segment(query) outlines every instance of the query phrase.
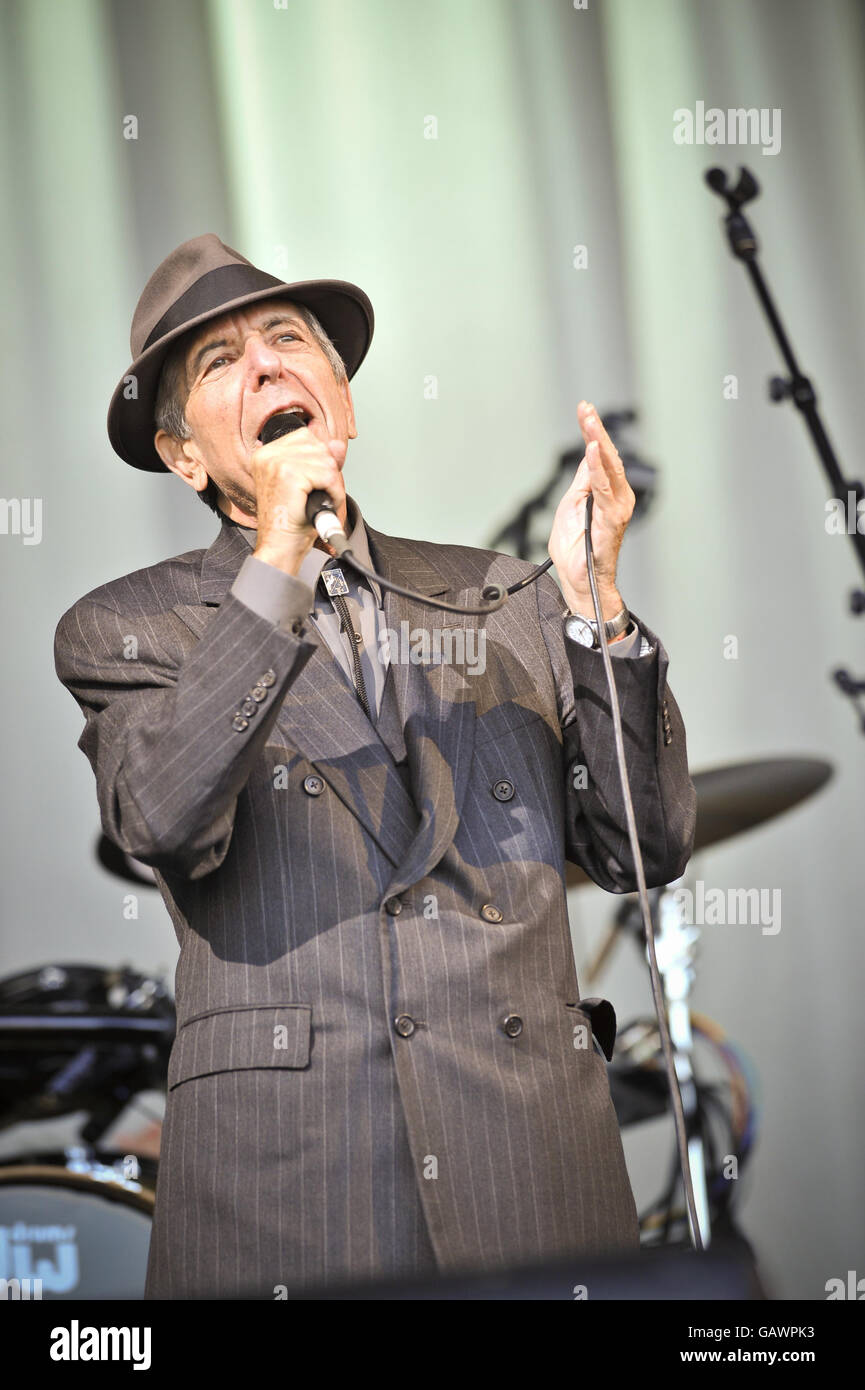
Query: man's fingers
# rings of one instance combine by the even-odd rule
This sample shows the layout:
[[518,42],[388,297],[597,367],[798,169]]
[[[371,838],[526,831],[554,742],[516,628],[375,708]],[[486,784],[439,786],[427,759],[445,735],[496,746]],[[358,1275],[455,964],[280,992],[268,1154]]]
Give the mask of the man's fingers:
[[610,480],[614,492],[624,497],[628,485],[623,463],[599,415],[592,405],[582,402],[577,414],[586,443],[595,439],[599,444],[602,463]]
[[339,510],[345,502],[345,486],[339,462],[330,448],[310,436],[305,439],[298,437],[305,432],[297,431],[265,447],[268,452],[253,450],[249,463],[255,480],[260,535],[270,537],[272,533],[298,535],[310,529],[306,516],[307,499],[310,493],[320,489],[328,493]]
[[346,446],[341,440],[331,440],[326,446],[305,431],[297,431],[252,451],[251,466],[256,476],[278,478],[282,476],[315,477],[315,486],[325,486],[327,480],[335,482],[341,479],[340,461],[345,458]]
[[588,442],[584,456],[565,495],[568,502],[572,504],[592,492],[601,495],[604,500],[613,497],[613,488],[603,461],[598,440]]
[[613,480],[610,476],[608,468],[601,449],[597,441],[592,441],[587,447],[586,454],[592,491],[609,497],[613,496]]
[[582,492],[587,494],[590,489],[590,481],[589,466],[587,457],[588,449],[577,468],[565,495],[571,502]]

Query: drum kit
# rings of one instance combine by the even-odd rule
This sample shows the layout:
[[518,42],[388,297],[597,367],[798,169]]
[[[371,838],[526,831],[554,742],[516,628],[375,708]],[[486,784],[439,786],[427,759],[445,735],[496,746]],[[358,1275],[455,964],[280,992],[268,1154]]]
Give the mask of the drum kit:
[[[0,1284],[7,1296],[52,1299],[142,1298],[157,1172],[155,1156],[100,1146],[100,1142],[127,1107],[143,1092],[163,1089],[176,1025],[174,1008],[165,983],[123,967],[113,970],[76,964],[46,966],[0,980],[0,1129],[63,1117],[81,1117],[77,1140],[61,1151],[28,1149],[0,1162]],[[659,958],[691,1139],[692,1167],[706,1241],[713,1222],[718,1230],[727,1216],[732,1187],[719,1166],[732,1155],[743,1164],[753,1143],[753,1106],[747,1065],[716,1023],[688,1009],[699,929],[684,921],[671,886],[650,891]],[[795,758],[743,763],[694,774],[698,801],[697,850],[762,824],[814,794],[832,775],[829,763]],[[638,1020],[621,1028],[609,1073],[612,1098],[622,1127],[667,1113],[668,1097],[655,1020]],[[642,1221],[644,1243],[675,1243],[686,1218],[675,1208],[676,1164],[667,1191]],[[643,931],[636,895],[625,895],[600,951],[582,976],[597,977],[617,940],[628,934],[641,942]],[[97,851],[100,863],[125,880],[147,884],[149,872],[103,840]],[[694,1065],[694,1041],[706,1042],[723,1062],[727,1075],[722,1087],[701,1080]],[[576,867],[568,872],[568,887],[579,887],[591,881]],[[720,1117],[727,1130],[719,1146],[712,1129]]]
[[142,1298],[155,1192],[156,1162],[150,1156],[99,1147],[99,1142],[134,1098],[146,1091],[164,1089],[168,1059],[175,1032],[175,1012],[165,984],[123,968],[108,970],[86,964],[51,965],[0,980],[0,1128],[83,1115],[77,1141],[63,1150],[26,1150],[0,1163],[0,1280],[6,1297],[54,1299]]
[[[747,1060],[716,1022],[690,1009],[689,998],[695,982],[701,923],[689,920],[684,878],[649,893],[657,956],[686,1123],[691,1172],[703,1245],[709,1247],[712,1232],[737,1235],[731,1204],[755,1141],[754,1083]],[[694,852],[756,828],[815,794],[832,777],[832,765],[820,759],[778,758],[727,765],[692,774],[698,802]],[[621,1128],[665,1115],[669,1107],[669,1094],[656,1018],[636,1020],[620,1028],[609,1073],[612,1099]],[[686,1212],[680,1193],[679,1164],[674,1153],[666,1192],[641,1217],[642,1245],[690,1245]],[[586,984],[597,978],[621,937],[629,936],[646,952],[646,938],[637,894],[625,895],[594,956],[581,973]],[[724,1070],[722,1082],[710,1081],[696,1061],[694,1044],[699,1040]],[[591,881],[580,869],[568,867],[567,886],[578,889]]]

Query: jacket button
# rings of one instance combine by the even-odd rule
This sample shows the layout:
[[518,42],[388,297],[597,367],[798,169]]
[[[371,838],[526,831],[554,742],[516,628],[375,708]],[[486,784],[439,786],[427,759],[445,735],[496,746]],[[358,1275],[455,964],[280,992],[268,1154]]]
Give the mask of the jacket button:
[[495,798],[500,801],[506,802],[513,798],[515,791],[514,785],[508,779],[502,779],[493,784],[492,790]]
[[256,684],[250,692],[251,697],[256,703],[260,703],[267,698],[267,689],[261,684]]
[[523,1021],[518,1015],[509,1015],[503,1021],[502,1026],[503,1030],[508,1037],[514,1038],[520,1035],[523,1030]]
[[318,796],[325,790],[325,783],[321,777],[314,775],[310,775],[305,778],[303,784],[303,788],[306,793],[312,796]]
[[272,669],[268,669],[258,680],[257,685],[269,688],[275,684],[276,678],[275,673]]
[[240,711],[242,715],[249,718],[253,716],[257,713],[257,703],[251,697],[247,697],[240,706]]
[[385,901],[385,908],[388,914],[392,916],[397,916],[401,913],[403,906],[402,902],[398,896],[392,896]]
[[481,917],[486,921],[492,923],[501,923],[503,920],[503,914],[498,908],[491,904],[484,904],[480,911]]
[[248,726],[249,721],[238,712],[235,715],[232,721],[232,727],[234,731],[241,732],[245,730]]
[[395,1019],[394,1024],[395,1029],[398,1035],[404,1038],[411,1037],[416,1030],[416,1025],[413,1019],[407,1015],[400,1015]]
[[664,740],[665,745],[670,745],[672,742],[672,733],[665,733]]

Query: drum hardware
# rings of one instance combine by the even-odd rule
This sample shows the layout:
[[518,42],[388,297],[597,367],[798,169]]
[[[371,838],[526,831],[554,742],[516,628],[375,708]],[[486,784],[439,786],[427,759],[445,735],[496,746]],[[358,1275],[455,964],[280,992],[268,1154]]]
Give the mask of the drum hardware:
[[[689,1000],[696,978],[696,961],[701,933],[699,927],[687,922],[683,900],[676,892],[687,880],[684,876],[652,894],[651,904],[656,930],[656,950],[684,1110],[696,1209],[704,1247],[708,1249],[715,1220],[721,1220],[729,1234],[729,1207],[736,1184],[717,1172],[717,1157],[707,1153],[710,1111],[718,1111],[730,1140],[721,1152],[739,1163],[741,1156],[734,1142],[732,1122],[724,1119],[724,1107],[716,1088],[701,1083],[694,1063],[694,1020],[702,1016],[692,1015]],[[641,1027],[632,1024],[619,1035],[610,1072],[611,1095],[621,1126],[668,1113],[668,1094],[656,1024],[647,1022]],[[658,1203],[640,1218],[645,1243],[670,1242],[676,1234],[684,1249],[687,1244],[687,1212],[674,1210],[679,1170],[675,1163],[667,1189]],[[644,947],[642,918],[634,898],[618,910],[616,932],[628,931]],[[720,1043],[720,1029],[703,1019],[703,1034]],[[745,1086],[745,1111],[750,1114],[751,1103]],[[729,1068],[729,1048],[724,1058]],[[740,1078],[742,1068],[734,1068]]]
[[[706,1206],[710,1214],[713,1237],[739,1233],[733,1217],[734,1202],[742,1189],[741,1180],[756,1140],[755,1077],[750,1063],[713,1019],[691,1010],[688,1023],[694,1040],[723,1066],[726,1076],[720,1081],[705,1080],[705,1066],[693,1065],[695,1102],[691,1123],[704,1151],[702,1167],[695,1162],[692,1172],[703,1173]],[[668,1089],[663,1069],[657,1025],[655,1019],[637,1019],[620,1028],[614,1059],[609,1068],[610,1091],[621,1128],[667,1115]],[[643,1246],[672,1244],[688,1247],[687,1213],[683,1205],[675,1205],[679,1180],[678,1163],[673,1162],[664,1192],[640,1217]]]
[[141,1299],[143,1295],[155,1197],[154,1191],[124,1177],[119,1169],[110,1177],[104,1164],[77,1159],[75,1168],[66,1167],[66,1155],[54,1155],[35,1162],[17,1161],[0,1165],[0,1280],[16,1281],[18,1296],[46,1299]]
[[164,983],[124,968],[109,970],[79,964],[49,966],[0,980],[0,1127],[84,1111],[88,1116],[80,1135],[85,1144],[95,1144],[138,1092],[164,1089],[169,1055],[176,1031],[175,1009]]
[[59,1152],[21,1154],[0,1163],[0,1279],[18,1281],[13,1287],[29,1296],[64,1299],[142,1298],[155,1197],[156,1161],[149,1157],[93,1147],[139,1092],[164,1088],[168,1059],[176,1028],[175,1012],[165,984],[122,967],[108,971],[91,965],[50,965],[0,980],[0,1128],[35,1120],[84,1112],[80,1141]]
[[72,1143],[61,1149],[29,1150],[0,1160],[0,1174],[4,1175],[21,1166],[51,1169],[53,1173],[75,1174],[96,1181],[120,1186],[133,1195],[142,1192],[151,1196],[155,1190],[158,1164],[155,1157],[115,1147],[108,1148]]
[[688,1000],[695,980],[695,953],[700,934],[698,928],[686,924],[683,907],[677,903],[673,883],[660,894],[656,909],[661,931],[656,933],[656,953],[663,986],[677,1077],[679,1082],[688,1137],[688,1147],[698,1223],[701,1231],[703,1248],[708,1248],[710,1241],[710,1219],[707,1193],[703,1142],[698,1123],[697,1093],[692,1061],[693,1041]]
[[93,1181],[120,1184],[126,1191],[140,1193],[145,1191],[141,1176],[141,1164],[139,1158],[133,1154],[122,1155],[108,1162],[89,1146],[79,1145],[71,1145],[64,1150],[66,1172],[89,1176]]
[[[658,961],[685,1118],[697,1216],[704,1247],[709,1245],[712,1225],[730,1229],[730,1208],[737,1186],[719,1167],[709,1123],[710,1115],[721,1122],[729,1140],[720,1153],[737,1165],[745,1161],[753,1143],[753,1108],[746,1071],[717,1025],[690,1010],[689,1000],[695,981],[700,928],[686,921],[685,898],[677,892],[684,878],[649,892]],[[706,770],[693,776],[698,802],[695,851],[756,827],[814,794],[833,775],[831,764],[818,759],[787,758],[737,764]],[[612,1098],[621,1127],[668,1113],[668,1090],[656,1024],[638,1021],[619,1032],[609,1075]],[[676,1236],[687,1245],[687,1212],[673,1210],[679,1170],[677,1161],[665,1194],[641,1220],[644,1243],[669,1242]],[[645,936],[638,898],[634,894],[625,897],[585,973],[591,984],[611,957],[612,948],[624,934],[630,934],[645,950]],[[728,1116],[718,1090],[700,1081],[694,1062],[694,1033],[701,1033],[712,1042],[730,1074],[731,1111]]]
[[104,1188],[119,1189],[136,1200],[135,1204],[142,1210],[152,1212],[154,1203],[156,1164],[151,1161],[147,1166],[148,1175],[145,1180],[142,1161],[139,1156],[92,1149],[87,1146],[71,1145],[62,1150],[31,1153],[0,1162],[0,1183],[16,1183],[24,1173],[43,1182],[64,1185],[77,1180],[79,1186],[89,1191],[97,1183]]

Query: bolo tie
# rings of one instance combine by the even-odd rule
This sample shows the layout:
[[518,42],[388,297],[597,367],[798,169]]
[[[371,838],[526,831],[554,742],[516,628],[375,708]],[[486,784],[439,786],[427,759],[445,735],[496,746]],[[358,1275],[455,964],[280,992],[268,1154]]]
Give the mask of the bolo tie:
[[354,673],[354,681],[358,698],[368,718],[373,722],[372,714],[361,665],[360,650],[362,643],[362,634],[355,629],[348,604],[345,596],[350,592],[342,570],[335,566],[329,566],[321,570],[321,580],[335,610],[340,620],[341,630],[348,634]]

